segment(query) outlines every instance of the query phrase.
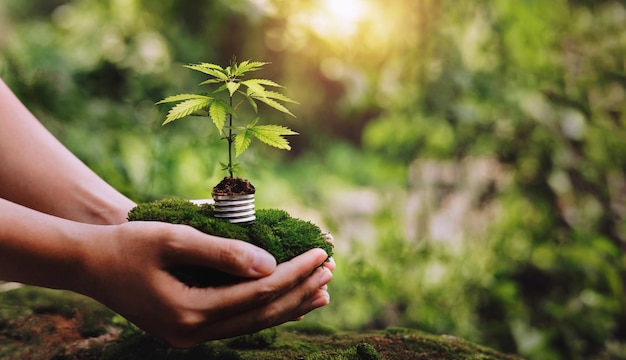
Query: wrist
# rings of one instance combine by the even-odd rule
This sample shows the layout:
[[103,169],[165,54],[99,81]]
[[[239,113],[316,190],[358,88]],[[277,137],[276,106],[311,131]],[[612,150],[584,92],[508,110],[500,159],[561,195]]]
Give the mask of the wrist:
[[84,212],[80,217],[79,221],[80,221],[92,224],[107,225],[117,225],[127,222],[128,213],[136,204],[127,198],[119,194],[117,199],[114,201],[109,198],[92,198],[88,200],[88,202],[84,207]]
[[76,234],[80,240],[76,242],[72,255],[73,256],[70,267],[75,271],[73,278],[74,280],[71,284],[67,284],[68,289],[99,300],[106,292],[107,272],[111,271],[110,260],[117,234],[118,225],[102,225],[80,224],[81,230]]
[[21,282],[27,284],[52,288],[60,288],[73,290],[81,283],[82,271],[85,262],[90,232],[95,226],[67,220],[52,216],[0,199],[0,279]]

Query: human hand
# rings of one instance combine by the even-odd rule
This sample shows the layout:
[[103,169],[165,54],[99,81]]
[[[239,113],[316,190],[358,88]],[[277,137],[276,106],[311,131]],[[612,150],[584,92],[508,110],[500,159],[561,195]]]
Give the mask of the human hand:
[[[102,238],[94,239],[86,263],[88,268],[83,277],[82,292],[100,301],[144,330],[176,347],[190,347],[204,341],[241,335],[300,318],[305,314],[329,303],[329,297],[326,284],[331,280],[334,261],[321,266],[328,256],[322,249],[315,249],[277,266],[273,257],[265,251],[246,242],[207,235],[187,226],[153,222],[132,222],[121,225],[102,227]],[[250,278],[250,281],[228,286],[210,288],[190,288],[171,275],[167,269],[177,265],[205,266],[236,275]]]

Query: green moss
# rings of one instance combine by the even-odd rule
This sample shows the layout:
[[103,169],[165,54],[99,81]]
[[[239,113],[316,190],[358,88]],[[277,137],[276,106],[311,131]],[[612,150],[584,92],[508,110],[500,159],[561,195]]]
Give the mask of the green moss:
[[[256,211],[256,219],[253,223],[241,224],[234,224],[222,219],[214,218],[214,206],[206,204],[198,206],[184,199],[170,198],[147,203],[140,204],[130,211],[128,215],[129,221],[157,221],[189,225],[207,234],[246,241],[265,249],[275,257],[278,263],[287,261],[313,248],[323,248],[331,257],[333,248],[331,244],[327,242],[319,228],[313,223],[291,217],[286,211],[275,209],[260,209]],[[177,267],[169,270],[180,280],[191,286],[205,287],[210,286],[221,286],[247,280],[204,267]]]
[[190,349],[182,350],[171,348],[161,341],[151,336],[138,331],[133,331],[126,334],[115,342],[101,349],[98,359],[105,360],[134,360],[138,359],[165,360],[173,359],[180,360],[212,359],[235,360],[241,360],[240,356],[236,351],[229,348],[220,342],[212,342],[203,344]]
[[277,335],[277,330],[274,328],[269,328],[255,333],[241,336],[231,339],[226,342],[229,347],[236,349],[264,349],[270,347],[276,341]]
[[367,343],[360,343],[355,346],[356,352],[357,355],[360,360],[377,360],[381,359],[381,357],[373,346]]
[[304,321],[300,322],[296,322],[288,323],[281,326],[289,331],[310,335],[320,335],[331,336],[337,334],[337,329],[323,323],[315,322]]
[[382,358],[376,350],[371,344],[362,342],[364,343],[359,343],[347,349],[337,350],[330,350],[311,354],[304,358],[307,360],[381,360]]
[[495,359],[499,358],[508,359],[512,359],[517,358],[511,355],[504,355],[490,348],[473,343],[463,339],[447,335],[441,335],[437,336],[410,329],[398,328],[391,328],[386,330],[386,338],[391,339],[400,339],[406,349],[412,352],[421,354],[428,359],[438,356],[445,356],[446,359],[455,360],[478,359]]

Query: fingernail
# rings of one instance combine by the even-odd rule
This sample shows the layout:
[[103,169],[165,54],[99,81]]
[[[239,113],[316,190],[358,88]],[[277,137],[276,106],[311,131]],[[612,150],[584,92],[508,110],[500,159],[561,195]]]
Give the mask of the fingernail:
[[333,274],[332,276],[332,272],[325,268],[321,268],[322,270],[322,274],[321,274],[319,279],[320,287],[321,287],[327,284],[331,281]]
[[324,292],[316,297],[311,304],[314,308],[318,308],[329,304],[330,300],[330,296],[328,292],[324,291]]
[[336,268],[336,263],[333,257],[329,257],[327,261],[328,265],[328,267],[332,270]]
[[271,273],[276,267],[276,261],[274,257],[268,252],[264,250],[260,249],[255,249],[256,251],[254,258],[253,264],[252,265],[252,269],[259,274],[264,275]]

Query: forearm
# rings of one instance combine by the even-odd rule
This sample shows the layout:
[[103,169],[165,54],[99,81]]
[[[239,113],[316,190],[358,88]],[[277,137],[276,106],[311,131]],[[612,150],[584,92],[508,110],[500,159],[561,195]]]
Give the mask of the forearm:
[[76,221],[98,224],[115,224],[124,222],[128,211],[134,206],[133,202],[111,187],[78,159],[44,128],[39,122],[15,96],[0,79],[0,197],[42,212]]
[[0,199],[0,279],[53,288],[60,288],[78,291],[83,288],[84,279],[82,278],[87,260],[87,245],[93,235],[103,231],[105,227],[76,222],[47,215],[8,201]]

